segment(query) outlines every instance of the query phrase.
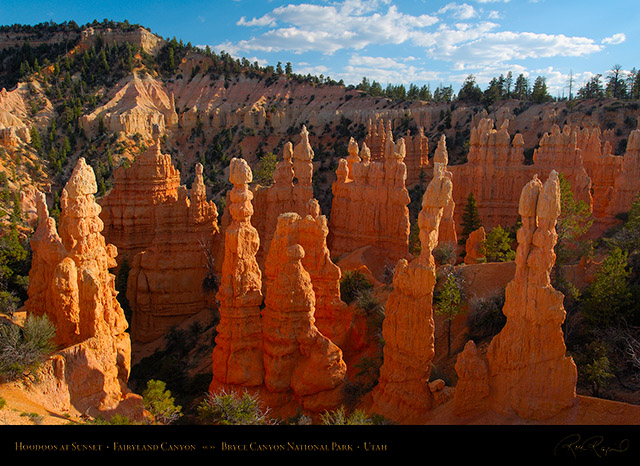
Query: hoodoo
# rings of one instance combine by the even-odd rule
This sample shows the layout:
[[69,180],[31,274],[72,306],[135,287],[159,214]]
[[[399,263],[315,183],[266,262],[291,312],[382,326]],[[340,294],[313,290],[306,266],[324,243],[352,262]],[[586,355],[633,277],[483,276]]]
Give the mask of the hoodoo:
[[117,248],[106,242],[102,234],[103,224],[99,217],[100,207],[95,200],[97,186],[93,170],[81,157],[62,192],[60,222],[58,231],[54,220],[49,215],[43,193],[37,196],[38,226],[32,239],[33,259],[30,275],[29,297],[25,304],[25,310],[32,315],[46,315],[56,327],[56,343],[62,348],[49,362],[43,373],[43,380],[39,386],[58,394],[51,402],[70,406],[82,413],[88,411],[95,415],[109,416],[115,412],[138,419],[142,413],[141,398],[127,390],[131,356],[131,345],[127,330],[128,324],[116,296],[114,277],[108,269],[116,265]]

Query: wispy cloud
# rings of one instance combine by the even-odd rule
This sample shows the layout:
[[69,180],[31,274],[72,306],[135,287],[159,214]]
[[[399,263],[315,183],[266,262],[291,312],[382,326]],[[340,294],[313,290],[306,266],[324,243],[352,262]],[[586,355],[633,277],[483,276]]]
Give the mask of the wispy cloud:
[[606,38],[601,41],[602,44],[611,45],[616,45],[622,43],[626,41],[626,35],[623,33],[616,33],[611,36]]

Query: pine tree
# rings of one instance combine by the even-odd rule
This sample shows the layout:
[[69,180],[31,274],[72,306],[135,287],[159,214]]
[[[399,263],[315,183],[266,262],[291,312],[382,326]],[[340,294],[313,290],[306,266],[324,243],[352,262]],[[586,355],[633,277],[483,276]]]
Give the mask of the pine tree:
[[472,191],[467,198],[467,203],[465,206],[462,216],[462,234],[459,243],[464,244],[470,233],[476,230],[482,226],[478,211],[477,203]]

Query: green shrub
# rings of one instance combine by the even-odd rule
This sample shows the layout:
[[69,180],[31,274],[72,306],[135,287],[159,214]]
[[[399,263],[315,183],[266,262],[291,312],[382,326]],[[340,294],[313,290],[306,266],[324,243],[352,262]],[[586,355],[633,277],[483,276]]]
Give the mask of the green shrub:
[[366,277],[363,273],[357,270],[352,271],[346,271],[343,275],[340,281],[340,287],[341,297],[344,302],[348,304],[352,303],[355,300],[364,292],[373,289],[373,285]]
[[482,252],[485,257],[487,262],[505,262],[515,260],[515,251],[511,248],[512,239],[508,231],[498,225],[487,234],[486,238],[481,247]]
[[25,374],[34,372],[38,367],[54,350],[53,340],[55,336],[55,328],[46,315],[41,317],[29,315],[26,320],[23,328],[12,324],[0,324],[0,374],[10,380],[14,380]]
[[455,263],[456,255],[456,246],[451,243],[440,243],[437,247],[433,249],[432,254],[437,265],[451,265]]
[[198,414],[198,418],[202,424],[225,425],[257,425],[270,424],[271,422],[268,417],[268,409],[263,409],[260,401],[257,396],[251,395],[246,389],[241,395],[233,391],[228,392],[224,391],[214,394],[209,393],[205,400],[200,403],[197,409]]
[[166,389],[166,384],[158,380],[149,380],[147,384],[147,388],[143,393],[143,400],[144,406],[152,415],[156,423],[165,425],[173,423],[182,416],[181,411],[181,406],[175,406],[173,398],[170,391]]
[[341,406],[333,411],[325,411],[321,416],[321,420],[324,425],[373,425],[374,422],[363,410],[357,409],[348,414],[344,406]]

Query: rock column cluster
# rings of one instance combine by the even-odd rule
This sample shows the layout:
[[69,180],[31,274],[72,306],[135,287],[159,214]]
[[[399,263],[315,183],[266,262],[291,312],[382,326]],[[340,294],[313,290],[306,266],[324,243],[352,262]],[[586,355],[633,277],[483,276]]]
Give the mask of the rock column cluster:
[[539,420],[549,418],[574,405],[576,398],[577,369],[571,357],[567,357],[561,325],[566,315],[563,305],[563,294],[551,287],[550,272],[555,262],[554,248],[557,238],[555,227],[560,211],[560,192],[558,174],[553,170],[544,185],[536,176],[523,188],[519,204],[519,211],[523,225],[517,232],[516,277],[507,285],[503,312],[507,318],[505,326],[492,341],[486,354],[486,364],[477,354],[474,344],[468,343],[456,364],[460,382],[454,399],[457,413],[463,415],[489,408],[504,414]]
[[406,153],[403,138],[396,143],[387,137],[384,161],[372,161],[370,151],[367,145],[363,143],[359,153],[360,162],[354,160],[350,171],[348,160],[341,159],[336,173],[337,178],[332,187],[333,194],[332,213],[330,220],[329,246],[333,256],[339,256],[365,246],[372,246],[378,249],[390,266],[399,259],[408,255],[408,241],[410,228],[408,206],[410,199],[405,185],[406,175],[406,167],[403,161]]
[[43,386],[49,386],[80,412],[86,411],[107,416],[114,412],[136,417],[142,413],[140,400],[131,394],[126,386],[130,368],[131,350],[127,321],[116,297],[114,276],[108,270],[116,264],[117,247],[107,243],[102,233],[103,223],[99,216],[101,208],[95,201],[97,186],[93,170],[81,157],[62,192],[60,222],[57,231],[55,221],[49,216],[44,196],[41,192],[37,197],[38,227],[32,238],[33,260],[30,275],[29,297],[25,304],[26,313],[48,316],[56,328],[56,342],[62,349],[51,361],[51,366],[45,371]]
[[432,360],[434,356],[434,324],[432,308],[433,291],[436,281],[436,269],[432,251],[438,245],[439,228],[444,212],[452,197],[452,180],[446,175],[443,164],[434,163],[434,175],[425,192],[418,220],[420,228],[421,255],[410,262],[402,258],[396,265],[393,280],[394,288],[387,301],[383,326],[384,350],[384,362],[381,368],[378,384],[374,389],[372,411],[399,423],[421,423],[434,404],[434,398],[427,384],[429,380]]

